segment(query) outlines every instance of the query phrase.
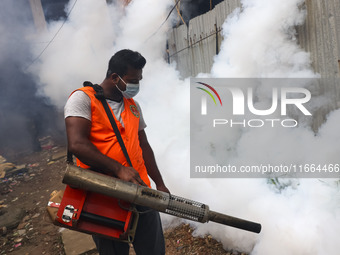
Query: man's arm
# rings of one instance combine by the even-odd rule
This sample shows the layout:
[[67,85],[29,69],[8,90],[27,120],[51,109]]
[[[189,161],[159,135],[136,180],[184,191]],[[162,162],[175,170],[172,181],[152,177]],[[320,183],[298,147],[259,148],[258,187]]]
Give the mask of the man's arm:
[[121,164],[113,159],[108,157],[100,152],[91,142],[89,139],[91,127],[91,121],[81,117],[67,117],[65,120],[69,151],[73,153],[79,160],[95,169],[99,169],[105,173],[116,177],[123,180],[142,185],[147,186],[140,177],[137,171],[131,167],[126,167]]
[[140,130],[138,133],[139,137],[140,145],[143,153],[143,157],[148,174],[152,179],[155,182],[157,190],[159,190],[165,192],[170,193],[168,189],[165,185],[163,181],[162,177],[158,168],[156,162],[153,151],[147,139],[147,138],[146,134],[144,130]]

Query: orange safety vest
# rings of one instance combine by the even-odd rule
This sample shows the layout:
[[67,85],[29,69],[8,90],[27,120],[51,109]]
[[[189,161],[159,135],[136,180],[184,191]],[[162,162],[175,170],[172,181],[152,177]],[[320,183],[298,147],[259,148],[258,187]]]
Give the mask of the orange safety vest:
[[[79,89],[77,89],[86,93],[91,98],[91,120],[92,118],[91,130],[89,140],[96,146],[100,152],[125,166],[129,166],[114,132],[111,124],[102,103],[95,96],[96,93],[92,87],[84,87]],[[145,165],[139,141],[138,132],[140,114],[133,99],[127,99],[123,98],[124,102],[124,109],[121,115],[125,127],[122,126],[115,116],[111,108],[110,108],[119,130],[125,145],[133,167],[136,171],[137,170],[142,180],[150,187],[150,182]],[[84,168],[90,168],[89,166],[83,163],[77,158],[77,166]]]

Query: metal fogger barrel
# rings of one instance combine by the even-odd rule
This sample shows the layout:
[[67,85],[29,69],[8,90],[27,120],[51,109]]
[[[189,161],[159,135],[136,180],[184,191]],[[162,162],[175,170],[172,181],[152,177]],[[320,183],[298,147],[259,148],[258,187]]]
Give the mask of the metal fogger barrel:
[[71,187],[93,192],[112,197],[134,204],[142,206],[146,206],[158,211],[182,218],[204,223],[210,221],[257,233],[260,233],[261,229],[261,224],[233,217],[209,210],[209,206],[201,203],[149,188],[144,186],[138,185],[115,178],[86,169],[84,169],[70,165],[68,166],[62,182],[71,186]]

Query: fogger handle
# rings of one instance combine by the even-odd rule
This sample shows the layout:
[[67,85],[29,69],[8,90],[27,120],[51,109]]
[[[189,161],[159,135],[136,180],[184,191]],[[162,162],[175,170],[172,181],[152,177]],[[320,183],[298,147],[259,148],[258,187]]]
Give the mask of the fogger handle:
[[209,211],[209,221],[211,221],[225,225],[231,226],[237,228],[249,231],[256,233],[260,233],[261,229],[261,224],[258,223],[245,220],[230,216],[213,211]]

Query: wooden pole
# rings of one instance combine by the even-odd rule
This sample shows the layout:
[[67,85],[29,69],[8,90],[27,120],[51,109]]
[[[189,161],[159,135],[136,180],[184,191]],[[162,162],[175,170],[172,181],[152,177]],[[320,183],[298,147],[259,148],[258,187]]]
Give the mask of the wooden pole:
[[41,2],[41,0],[29,0],[29,1],[31,8],[34,22],[37,32],[39,33],[47,29],[46,21]]

